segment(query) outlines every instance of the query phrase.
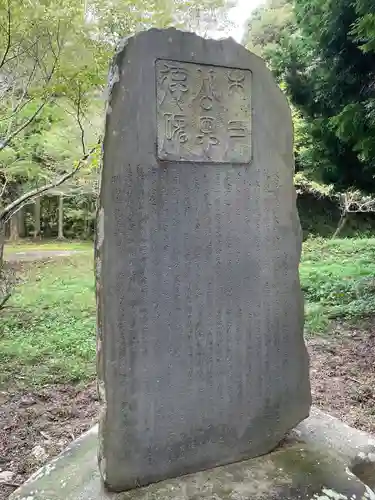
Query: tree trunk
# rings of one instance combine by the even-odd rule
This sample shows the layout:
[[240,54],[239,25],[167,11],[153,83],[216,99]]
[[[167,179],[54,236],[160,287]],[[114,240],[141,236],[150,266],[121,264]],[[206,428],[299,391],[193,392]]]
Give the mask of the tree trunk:
[[0,273],[3,265],[3,257],[5,241],[5,226],[0,220]]
[[10,222],[10,241],[14,242],[19,240],[19,225],[18,214],[15,214],[11,217]]
[[4,268],[4,262],[3,258],[4,256],[5,234],[5,224],[0,221],[0,312],[2,308],[3,308],[10,297],[11,293],[11,284],[10,277]]
[[18,212],[17,214],[18,218],[18,230],[19,236],[20,238],[24,238],[26,236],[25,217],[25,207],[22,207]]
[[36,239],[40,239],[41,227],[41,202],[40,197],[39,197],[35,199],[34,212],[34,238]]
[[338,226],[332,237],[332,239],[333,239],[337,238],[343,229],[347,222],[348,218],[348,213],[346,212],[344,212],[341,216]]
[[90,214],[91,202],[89,198],[87,201],[86,199],[86,209],[84,212],[84,224],[83,237],[85,240],[89,239],[90,235]]
[[59,195],[59,201],[58,220],[58,239],[60,240],[64,239],[64,231],[63,233],[64,225],[64,208],[63,203],[64,199],[63,194]]

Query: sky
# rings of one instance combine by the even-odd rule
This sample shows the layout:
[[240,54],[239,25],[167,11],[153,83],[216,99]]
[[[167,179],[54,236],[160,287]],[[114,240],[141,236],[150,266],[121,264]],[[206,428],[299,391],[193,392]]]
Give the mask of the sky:
[[237,0],[237,5],[232,9],[229,14],[230,19],[236,26],[232,29],[226,31],[225,35],[234,38],[237,42],[241,42],[242,37],[244,33],[245,22],[248,18],[251,11],[258,6],[263,3],[263,0]]

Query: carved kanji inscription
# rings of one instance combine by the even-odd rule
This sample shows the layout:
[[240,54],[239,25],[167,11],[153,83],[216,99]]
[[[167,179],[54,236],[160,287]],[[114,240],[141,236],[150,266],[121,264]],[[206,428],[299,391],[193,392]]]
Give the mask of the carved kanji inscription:
[[162,160],[215,163],[234,163],[245,164],[251,162],[251,70],[203,65],[158,59],[156,63],[157,115],[157,146],[158,158]]

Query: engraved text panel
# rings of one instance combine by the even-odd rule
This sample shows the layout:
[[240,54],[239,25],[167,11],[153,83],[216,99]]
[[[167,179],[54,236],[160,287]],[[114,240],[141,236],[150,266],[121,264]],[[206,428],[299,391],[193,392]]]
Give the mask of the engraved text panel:
[[157,109],[157,146],[159,159],[175,161],[226,163],[249,163],[251,159],[251,71],[246,70],[178,62],[166,60],[156,60]]

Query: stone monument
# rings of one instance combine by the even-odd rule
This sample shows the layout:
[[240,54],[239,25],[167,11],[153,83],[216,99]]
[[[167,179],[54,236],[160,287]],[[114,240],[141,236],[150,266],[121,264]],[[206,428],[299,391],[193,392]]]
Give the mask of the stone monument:
[[111,69],[104,144],[96,255],[98,315],[97,349],[100,396],[103,404],[99,434],[99,461],[101,473],[108,490],[122,491],[166,479],[262,455],[274,449],[291,429],[309,414],[310,396],[307,354],[303,338],[303,303],[298,274],[301,246],[301,234],[294,187],[293,132],[289,105],[262,60],[232,40],[214,41],[172,29],[150,30],[126,40],[117,52]]
[[[103,404],[99,431],[96,425],[38,471],[9,497],[13,500],[375,500],[375,438],[315,409],[310,407],[308,362],[302,334],[303,310],[298,277],[301,237],[295,202],[291,120],[287,103],[262,61],[231,40],[210,41],[171,29],[163,31],[151,30],[128,40],[115,57],[110,77],[111,95],[108,103],[97,239],[98,352],[99,390]],[[100,476],[96,455],[98,436],[100,444],[99,454]]]

